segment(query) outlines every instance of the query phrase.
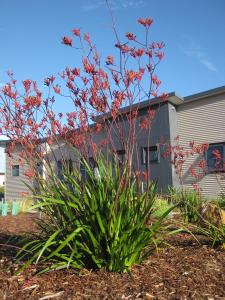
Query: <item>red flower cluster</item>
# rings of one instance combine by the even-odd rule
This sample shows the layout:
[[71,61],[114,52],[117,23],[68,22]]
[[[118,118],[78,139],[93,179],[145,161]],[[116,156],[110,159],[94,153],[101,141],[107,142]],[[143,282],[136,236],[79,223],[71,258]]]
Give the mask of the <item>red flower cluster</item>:
[[132,33],[128,32],[126,35],[126,36],[128,39],[129,40],[136,40],[136,36]]
[[80,29],[74,28],[72,31],[75,36],[80,36]]
[[73,47],[72,46],[72,38],[70,38],[65,36],[63,37],[62,38],[62,44],[69,46]]
[[140,18],[138,19],[138,23],[148,28],[149,27],[150,27],[153,22],[153,19],[148,17],[149,18],[143,19],[145,18]]

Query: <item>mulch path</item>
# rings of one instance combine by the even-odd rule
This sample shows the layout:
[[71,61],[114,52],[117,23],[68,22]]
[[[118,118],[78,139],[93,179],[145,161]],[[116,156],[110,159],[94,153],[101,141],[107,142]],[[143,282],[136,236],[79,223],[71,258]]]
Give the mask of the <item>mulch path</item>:
[[79,274],[73,270],[61,271],[56,271],[46,274],[38,276],[32,276],[36,267],[31,267],[18,276],[14,276],[14,271],[18,267],[13,259],[17,249],[4,246],[5,243],[13,244],[16,239],[20,239],[25,231],[36,230],[34,219],[35,215],[23,214],[16,216],[0,217],[0,299],[37,299],[41,300],[48,299],[154,299],[225,299],[225,251],[219,248],[215,249],[210,248],[208,240],[203,237],[198,237],[202,244],[198,244],[190,235],[184,234],[180,234],[169,241],[173,247],[167,247],[155,253],[141,265],[137,265],[132,268],[132,275],[112,273],[102,270],[97,272],[85,270],[81,271]]

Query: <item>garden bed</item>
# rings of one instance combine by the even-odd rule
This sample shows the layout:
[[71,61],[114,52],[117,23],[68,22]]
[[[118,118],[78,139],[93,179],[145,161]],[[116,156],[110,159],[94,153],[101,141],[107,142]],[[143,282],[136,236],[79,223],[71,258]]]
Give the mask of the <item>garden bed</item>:
[[219,248],[215,249],[210,248],[208,240],[202,236],[198,236],[200,244],[191,236],[186,234],[180,234],[169,241],[173,247],[167,247],[155,253],[141,265],[132,267],[132,275],[111,273],[102,270],[98,272],[84,270],[79,274],[72,270],[64,271],[57,271],[39,276],[31,277],[34,272],[34,267],[31,267],[18,276],[14,276],[14,271],[18,266],[15,264],[14,257],[17,250],[16,247],[10,247],[3,244],[14,244],[15,240],[21,239],[25,231],[36,230],[34,219],[35,215],[27,214],[21,214],[17,216],[0,217],[0,299],[13,299],[17,300],[22,299],[224,299],[225,295],[225,251]]

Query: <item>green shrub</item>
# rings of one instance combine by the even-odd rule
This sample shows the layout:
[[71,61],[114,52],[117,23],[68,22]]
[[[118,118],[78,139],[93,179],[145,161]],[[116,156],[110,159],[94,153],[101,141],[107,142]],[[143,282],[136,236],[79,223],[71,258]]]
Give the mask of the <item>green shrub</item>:
[[[152,183],[143,194],[139,193],[138,183],[134,177],[127,175],[130,173],[124,168],[122,173],[117,165],[112,166],[106,163],[103,159],[99,159],[98,164],[99,177],[89,166],[85,160],[84,164],[87,171],[85,181],[78,171],[71,173],[65,172],[63,181],[59,181],[52,172],[48,181],[41,183],[42,192],[38,197],[38,203],[35,207],[42,211],[46,217],[38,223],[41,232],[33,241],[28,243],[18,254],[20,259],[27,259],[21,270],[33,263],[49,264],[41,272],[45,272],[51,270],[71,267],[79,269],[83,268],[94,269],[104,268],[108,270],[118,272],[129,271],[133,264],[142,262],[163,239],[164,234],[168,230],[168,226],[164,225],[163,221],[172,209],[168,209],[154,222],[147,226],[147,224],[153,212],[156,198],[156,186]],[[31,255],[27,256],[27,249]]]
[[0,198],[3,198],[4,196],[4,190],[5,190],[4,186],[0,186]]
[[199,195],[199,193],[194,190],[186,190],[181,193],[181,198],[180,207],[183,218],[185,222],[189,222],[194,223],[198,222],[201,218],[200,214],[204,201],[201,195]]
[[159,198],[157,197],[154,205],[153,216],[158,217],[162,216],[166,211],[172,207],[174,206],[170,203],[169,203],[167,199]]
[[217,200],[217,202],[220,208],[225,210],[225,195],[221,195]]
[[209,222],[205,221],[205,226],[201,227],[198,227],[198,232],[206,236],[210,239],[211,242],[213,247],[216,246],[221,245],[225,250],[225,224],[214,225]]
[[198,222],[201,218],[201,210],[204,203],[205,202],[203,198],[197,191],[193,190],[178,190],[174,188],[170,188],[169,191],[172,202],[177,204],[180,209],[183,220],[188,223],[194,223]]
[[33,207],[34,203],[33,199],[31,198],[26,198],[20,201],[20,211],[21,213],[25,213],[29,211],[31,211],[29,210]]

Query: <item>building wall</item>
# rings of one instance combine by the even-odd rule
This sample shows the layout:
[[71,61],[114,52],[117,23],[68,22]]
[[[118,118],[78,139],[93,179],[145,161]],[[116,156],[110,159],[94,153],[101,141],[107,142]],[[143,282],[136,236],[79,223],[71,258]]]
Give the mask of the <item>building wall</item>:
[[29,188],[25,185],[25,183],[32,187],[34,182],[30,180],[25,176],[25,172],[30,168],[25,164],[21,166],[19,166],[19,176],[12,176],[12,165],[18,165],[19,163],[19,158],[18,153],[20,152],[20,148],[18,147],[14,150],[13,157],[13,158],[8,157],[8,155],[6,155],[6,164],[5,185],[5,197],[6,201],[17,200],[21,200],[25,198],[32,193],[30,192]]
[[5,175],[6,174],[2,173],[0,175],[0,186],[4,186],[5,184]]
[[[157,183],[158,192],[165,192],[170,184],[172,186],[172,167],[168,159],[165,159],[161,156],[165,149],[163,143],[170,143],[170,136],[173,131],[174,130],[170,130],[170,126],[169,124],[170,118],[169,114],[170,114],[171,105],[168,103],[164,103],[160,105],[155,105],[150,108],[156,110],[156,115],[152,123],[150,132],[147,130],[140,130],[140,124],[141,118],[146,117],[149,107],[141,110],[139,112],[136,123],[136,149],[134,149],[133,160],[133,169],[140,172],[146,171],[146,164],[143,164],[142,155],[143,148],[149,146],[158,145],[160,149],[159,162],[150,163],[149,178]],[[129,132],[129,126],[128,122],[125,117],[124,120],[119,123],[114,127],[119,127],[120,133],[122,130],[123,139],[126,140]],[[112,130],[112,137],[115,147],[114,151],[117,150],[124,150],[123,146],[117,137],[117,131],[116,128],[114,133]],[[106,131],[104,131],[99,134],[94,135],[94,139],[97,144],[101,143],[101,140],[105,138],[107,139],[108,135]]]
[[[150,173],[150,179],[157,182],[158,190],[160,192],[165,192],[170,185],[174,184],[173,168],[170,163],[169,159],[165,159],[161,156],[165,150],[163,144],[168,143],[177,135],[177,114],[173,105],[169,103],[162,103],[152,106],[151,109],[156,109],[156,116],[152,123],[150,135],[149,135],[148,131],[140,130],[140,120],[147,115],[148,108],[144,108],[141,110],[137,119],[136,126],[137,137],[133,160],[133,169],[139,171],[146,171],[146,164],[143,164],[142,152],[144,147],[155,145],[158,145],[160,150],[159,161],[150,164],[149,175]],[[14,178],[11,173],[11,164],[18,164],[18,156],[15,155],[17,151],[19,154],[20,149],[16,149],[14,156],[14,160],[13,160],[6,156],[6,199],[9,200],[19,199],[23,198],[22,193],[25,192],[29,192],[29,189],[24,185],[23,181],[32,186],[36,184],[28,180],[24,173],[28,168],[25,164],[22,168],[20,165],[20,176]],[[75,151],[61,140],[59,144],[55,143],[48,148],[48,159],[51,163],[54,171],[57,172],[57,160],[64,158],[72,160],[75,167],[79,167],[79,161]],[[108,138],[107,132],[103,130],[99,133],[94,135],[94,140],[98,145],[104,138]],[[128,122],[124,120],[122,126],[125,141],[128,133]],[[123,148],[116,137],[116,131],[113,137],[115,144],[115,150],[122,150]],[[43,173],[47,173],[46,169]],[[45,178],[48,177],[44,174]]]
[[[133,170],[146,171],[146,166],[142,160],[142,148],[153,145],[158,145],[160,149],[159,162],[151,163],[149,173],[150,179],[157,182],[158,190],[159,192],[166,191],[167,187],[173,183],[172,178],[172,168],[168,159],[165,159],[161,156],[164,151],[164,147],[163,144],[170,142],[171,135],[174,135],[173,129],[171,129],[169,123],[173,118],[172,114],[174,113],[171,105],[167,103],[163,103],[163,104],[152,107],[152,109],[156,109],[156,116],[153,121],[150,132],[140,129],[140,120],[147,115],[148,108],[145,108],[140,111],[136,124],[137,139],[133,159]],[[28,167],[27,165],[20,166],[20,173],[18,177],[11,176],[11,166],[14,164],[18,164],[20,148],[14,149],[14,160],[6,156],[6,190],[5,194],[6,200],[18,200],[25,197],[21,194],[25,192],[30,193],[29,189],[26,186],[23,181],[32,186],[35,186],[35,182],[30,181],[24,174]],[[49,147],[43,146],[47,154],[47,159],[51,164],[54,171],[57,172],[57,161],[63,158],[72,159],[74,167],[79,168],[79,163],[78,156],[75,150],[64,142],[61,139],[59,142],[54,144]],[[107,132],[103,130],[100,133],[94,134],[94,140],[98,145],[104,138],[108,138]],[[126,140],[128,132],[128,124],[126,120],[119,125],[122,128],[124,140]],[[116,131],[112,134],[116,150],[122,150],[123,147],[116,137]],[[44,166],[44,176],[47,180],[47,170]]]
[[[198,144],[209,143],[225,142],[225,92],[212,96],[210,96],[185,103],[177,107],[178,119],[178,132],[180,139],[180,144],[184,146],[185,149],[188,149],[188,144],[190,141],[194,141]],[[225,180],[221,178],[221,174],[207,174],[198,182],[203,191],[204,195],[210,198],[216,197],[225,187]],[[201,159],[199,155],[194,156],[190,156],[184,166],[184,170],[182,178],[185,187],[188,188],[192,186],[196,181],[187,170],[190,165],[196,166]]]

